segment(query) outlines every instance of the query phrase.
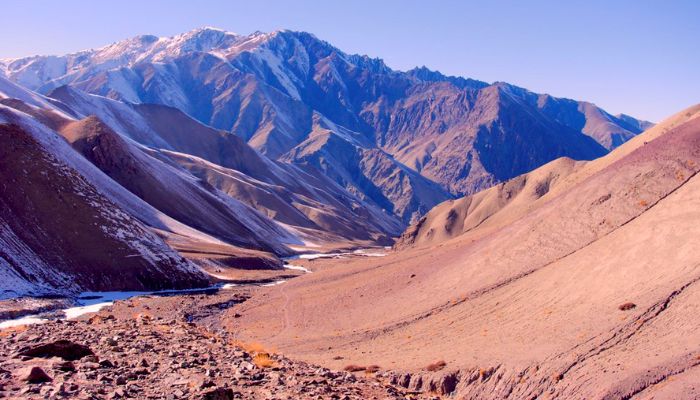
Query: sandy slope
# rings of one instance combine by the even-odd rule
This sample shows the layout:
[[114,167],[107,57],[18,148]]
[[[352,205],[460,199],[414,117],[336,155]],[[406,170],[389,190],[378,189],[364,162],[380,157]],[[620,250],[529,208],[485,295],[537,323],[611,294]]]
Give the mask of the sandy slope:
[[578,184],[589,177],[628,155],[633,151],[664,134],[681,124],[700,117],[700,105],[696,105],[674,115],[646,131],[644,135],[634,138],[617,149],[613,153],[589,162],[578,162],[565,158],[558,159],[532,171],[473,195],[442,203],[434,208],[420,221],[407,229],[395,247],[400,248],[438,243],[467,233],[472,237],[480,236],[513,222]]
[[[245,304],[239,336],[266,341],[290,355],[338,367],[348,363],[373,364],[409,372],[399,383],[421,388],[429,379],[439,379],[446,390],[468,398],[529,398],[541,396],[552,398],[650,398],[658,390],[673,398],[692,398],[698,394],[697,367],[700,363],[700,321],[695,316],[700,306],[700,247],[694,239],[700,232],[697,222],[700,199],[700,119],[694,117],[697,108],[682,113],[659,131],[642,135],[637,142],[612,153],[608,158],[566,176],[570,179],[553,186],[561,188],[536,207],[517,208],[507,222],[479,235],[464,235],[444,242],[405,250],[381,259],[331,261],[329,268],[274,288]],[[422,370],[428,363],[441,359],[447,362],[446,369],[434,375]],[[624,312],[617,307],[630,301],[635,307]]]

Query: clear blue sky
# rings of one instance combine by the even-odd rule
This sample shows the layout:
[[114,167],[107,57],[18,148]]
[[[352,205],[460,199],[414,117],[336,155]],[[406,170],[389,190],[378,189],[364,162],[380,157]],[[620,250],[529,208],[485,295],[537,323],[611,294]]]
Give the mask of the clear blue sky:
[[359,0],[218,1],[132,0],[108,1],[27,1],[3,0],[0,6],[0,58],[38,54],[60,54],[103,45],[138,34],[172,35],[202,26],[215,26],[239,33],[285,28],[308,31],[350,53],[361,53],[383,58],[390,67],[403,70],[422,65],[450,74],[488,81],[506,81],[538,92],[591,101],[614,113],[622,112],[655,121],[700,101],[700,1],[596,0],[461,1]]

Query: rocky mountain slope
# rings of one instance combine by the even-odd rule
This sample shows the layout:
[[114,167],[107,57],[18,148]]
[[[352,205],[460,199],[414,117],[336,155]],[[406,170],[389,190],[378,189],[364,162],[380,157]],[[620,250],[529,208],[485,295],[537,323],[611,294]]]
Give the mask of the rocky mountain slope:
[[95,115],[110,125],[117,132],[147,147],[152,156],[185,169],[202,181],[281,223],[292,227],[311,242],[322,240],[341,242],[357,240],[387,242],[382,236],[396,235],[401,229],[400,221],[375,206],[347,192],[315,168],[302,168],[286,163],[272,161],[257,152],[236,136],[203,125],[174,108],[150,104],[131,105],[92,95],[65,86],[53,91],[50,96],[81,115]]
[[0,298],[28,295],[68,294],[83,290],[131,290],[179,288],[207,285],[207,280],[202,272],[172,249],[158,236],[102,190],[99,184],[105,182],[100,178],[92,179],[97,172],[86,163],[80,161],[64,141],[54,134],[18,117],[0,105],[0,174],[4,178],[0,194],[0,273],[2,279]]
[[582,164],[563,159],[483,193],[440,206],[412,236],[414,245],[382,258],[328,260],[326,268],[272,289],[238,307],[237,334],[244,339],[259,339],[291,356],[331,366],[375,364],[403,372],[393,381],[414,390],[426,390],[426,383],[438,381],[441,392],[463,398],[692,398],[698,394],[699,321],[693,317],[700,306],[700,248],[695,241],[700,193],[700,107],[695,105],[597,160]]
[[46,135],[60,135],[74,148],[71,157],[87,162],[100,171],[100,189],[126,202],[126,211],[166,240],[167,244],[210,271],[218,271],[222,268],[280,268],[282,263],[278,257],[293,254],[293,246],[339,246],[391,244],[389,237],[397,235],[403,227],[400,220],[347,191],[317,169],[269,160],[236,136],[205,126],[174,108],[152,104],[129,104],[82,92],[66,86],[55,89],[48,98],[32,92],[0,77],[0,103],[7,121],[16,121],[24,130],[38,129]]
[[[42,152],[76,169],[68,175],[88,182],[108,199],[89,200],[93,211],[102,203],[106,213],[114,212],[129,218],[125,224],[140,232],[144,229],[143,241],[151,240],[197,278],[178,283],[178,273],[162,281],[148,277],[149,264],[138,264],[138,257],[129,262],[135,273],[145,275],[136,279],[125,273],[119,280],[109,277],[123,261],[116,256],[107,260],[96,256],[111,245],[98,242],[82,256],[75,243],[59,243],[42,247],[29,238],[13,239],[13,229],[8,227],[6,243],[17,242],[3,257],[8,295],[37,294],[53,290],[65,293],[79,290],[133,289],[175,287],[206,283],[204,277],[182,254],[211,272],[224,268],[279,268],[282,264],[278,257],[293,254],[290,246],[375,243],[388,243],[388,235],[395,235],[402,227],[398,220],[348,193],[318,171],[272,161],[261,155],[235,136],[204,126],[175,109],[157,105],[130,105],[64,88],[54,91],[55,98],[41,97],[0,77],[0,108],[7,133],[5,140],[17,140],[12,135],[59,143],[41,148],[14,146],[15,156],[31,158]],[[38,209],[35,214],[16,216],[16,223],[25,224],[47,235],[61,237],[57,231],[73,209],[87,219],[91,213],[50,201],[52,187],[42,189],[44,184],[32,177],[22,182],[36,191],[37,199],[47,196],[47,208],[53,210],[65,208],[64,217],[51,218]],[[111,230],[108,220],[95,223],[75,217],[73,229],[77,235],[93,235],[92,229]],[[24,193],[19,186],[7,186],[2,199],[9,201]],[[4,176],[15,180],[18,172],[8,158]],[[17,246],[28,246],[34,253],[24,255],[23,263],[13,259],[24,253]],[[47,174],[59,173],[48,164],[35,167]],[[87,274],[102,269],[109,271],[92,278]],[[20,211],[9,208],[5,217],[10,218]],[[45,270],[36,277],[26,268]],[[43,258],[48,254],[51,259],[49,267]]]
[[528,173],[473,195],[445,202],[435,207],[420,220],[406,230],[396,244],[396,248],[439,243],[449,239],[467,234],[471,237],[479,236],[512,222],[533,211],[561,193],[617,160],[688,120],[700,110],[700,106],[694,106],[669,118],[659,125],[652,127],[641,136],[631,140],[607,156],[590,162],[579,162],[566,158],[556,160]]
[[252,212],[247,212],[246,207],[231,198],[223,198],[203,187],[197,179],[147,155],[121,137],[96,117],[89,117],[82,120],[68,123],[59,130],[72,146],[87,159],[122,186],[159,210],[185,224],[236,246],[267,251],[279,254],[290,253],[279,241],[273,238],[285,237],[286,233],[282,228],[270,220]]
[[234,133],[267,156],[322,170],[341,187],[407,223],[449,197],[470,194],[523,173],[561,156],[584,160],[598,157],[642,131],[649,124],[627,116],[615,117],[591,104],[541,95],[504,83],[487,84],[476,80],[445,76],[421,67],[407,72],[393,71],[380,60],[345,53],[308,33],[287,31],[238,35],[212,28],[203,28],[172,37],[139,36],[96,49],[63,56],[40,56],[2,61],[4,75],[15,82],[45,94],[67,84],[87,92],[137,104],[152,103],[171,106],[212,127]]

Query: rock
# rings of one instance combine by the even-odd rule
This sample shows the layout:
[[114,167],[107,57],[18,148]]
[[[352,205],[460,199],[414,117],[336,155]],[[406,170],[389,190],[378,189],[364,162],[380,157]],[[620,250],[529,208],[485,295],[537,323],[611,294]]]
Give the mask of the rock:
[[35,358],[44,358],[59,357],[68,361],[74,361],[90,355],[95,355],[89,347],[66,340],[59,340],[54,342],[30,347],[19,352],[20,356]]
[[204,379],[200,385],[200,388],[203,389],[215,386],[215,384],[213,381],[205,379],[205,381]]
[[59,383],[55,385],[54,385],[52,389],[57,394],[66,394],[67,392],[65,383]]
[[81,367],[84,369],[91,370],[95,370],[99,368],[101,366],[97,363],[93,362],[85,362],[81,364]]
[[77,369],[76,368],[74,363],[70,361],[61,361],[63,362],[58,362],[53,364],[53,369],[65,372],[73,372]]
[[99,358],[95,355],[93,354],[85,357],[82,361],[87,362],[99,363]]
[[110,399],[120,398],[124,398],[126,393],[125,393],[124,389],[120,388],[117,388],[111,393],[106,397]]
[[229,388],[217,388],[207,392],[203,395],[202,400],[232,400],[234,397],[234,391]]
[[41,367],[36,366],[30,367],[24,370],[20,374],[22,380],[32,384],[42,383],[46,382],[50,382],[53,380]]
[[[36,336],[34,344],[10,335],[0,342],[0,365],[13,373],[0,371],[0,393],[9,398],[36,398],[175,399],[195,398],[214,399],[247,398],[255,399],[324,398],[342,399],[344,395],[349,399],[404,399],[403,391],[366,378],[288,359],[281,355],[269,356],[278,364],[274,367],[262,369],[253,364],[250,354],[237,347],[227,345],[234,340],[224,332],[203,333],[202,327],[192,328],[183,324],[168,327],[154,317],[150,325],[137,325],[134,317],[121,318],[110,324],[83,321],[31,326],[23,337]],[[40,347],[59,338],[72,342],[89,344],[94,352],[73,362],[59,358],[47,361],[45,365],[24,363],[19,353]],[[51,384],[31,385],[19,379],[18,370],[29,365],[38,365],[51,373]],[[115,337],[119,346],[123,346],[125,353],[115,354],[110,351]],[[186,368],[180,368],[184,361]]]
[[255,373],[257,374],[253,374],[253,376],[251,378],[252,380],[257,381],[263,380],[265,376],[261,373]]

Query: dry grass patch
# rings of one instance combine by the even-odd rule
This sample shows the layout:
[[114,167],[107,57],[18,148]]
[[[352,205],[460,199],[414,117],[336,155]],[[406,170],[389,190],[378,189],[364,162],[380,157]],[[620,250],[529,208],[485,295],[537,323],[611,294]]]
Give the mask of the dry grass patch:
[[17,325],[19,326],[14,326],[1,329],[0,330],[0,337],[6,337],[13,333],[18,333],[26,331],[28,329],[28,325]]
[[252,363],[260,368],[266,368],[275,367],[277,364],[275,360],[271,357],[271,353],[260,343],[256,342],[251,342],[249,343],[236,340],[237,341],[232,342],[232,345],[241,349],[248,353],[252,358]]
[[440,361],[433,362],[424,368],[428,371],[433,372],[441,370],[446,367],[447,363],[443,360],[438,360]]
[[261,352],[254,355],[252,360],[253,364],[260,368],[270,368],[276,366],[276,362],[272,359],[268,353]]
[[678,181],[682,181],[685,180],[685,175],[682,170],[677,170],[675,174],[675,176]]
[[266,349],[261,343],[257,342],[245,342],[238,340],[236,340],[231,343],[232,345],[241,349],[252,355],[259,353],[270,353]]

